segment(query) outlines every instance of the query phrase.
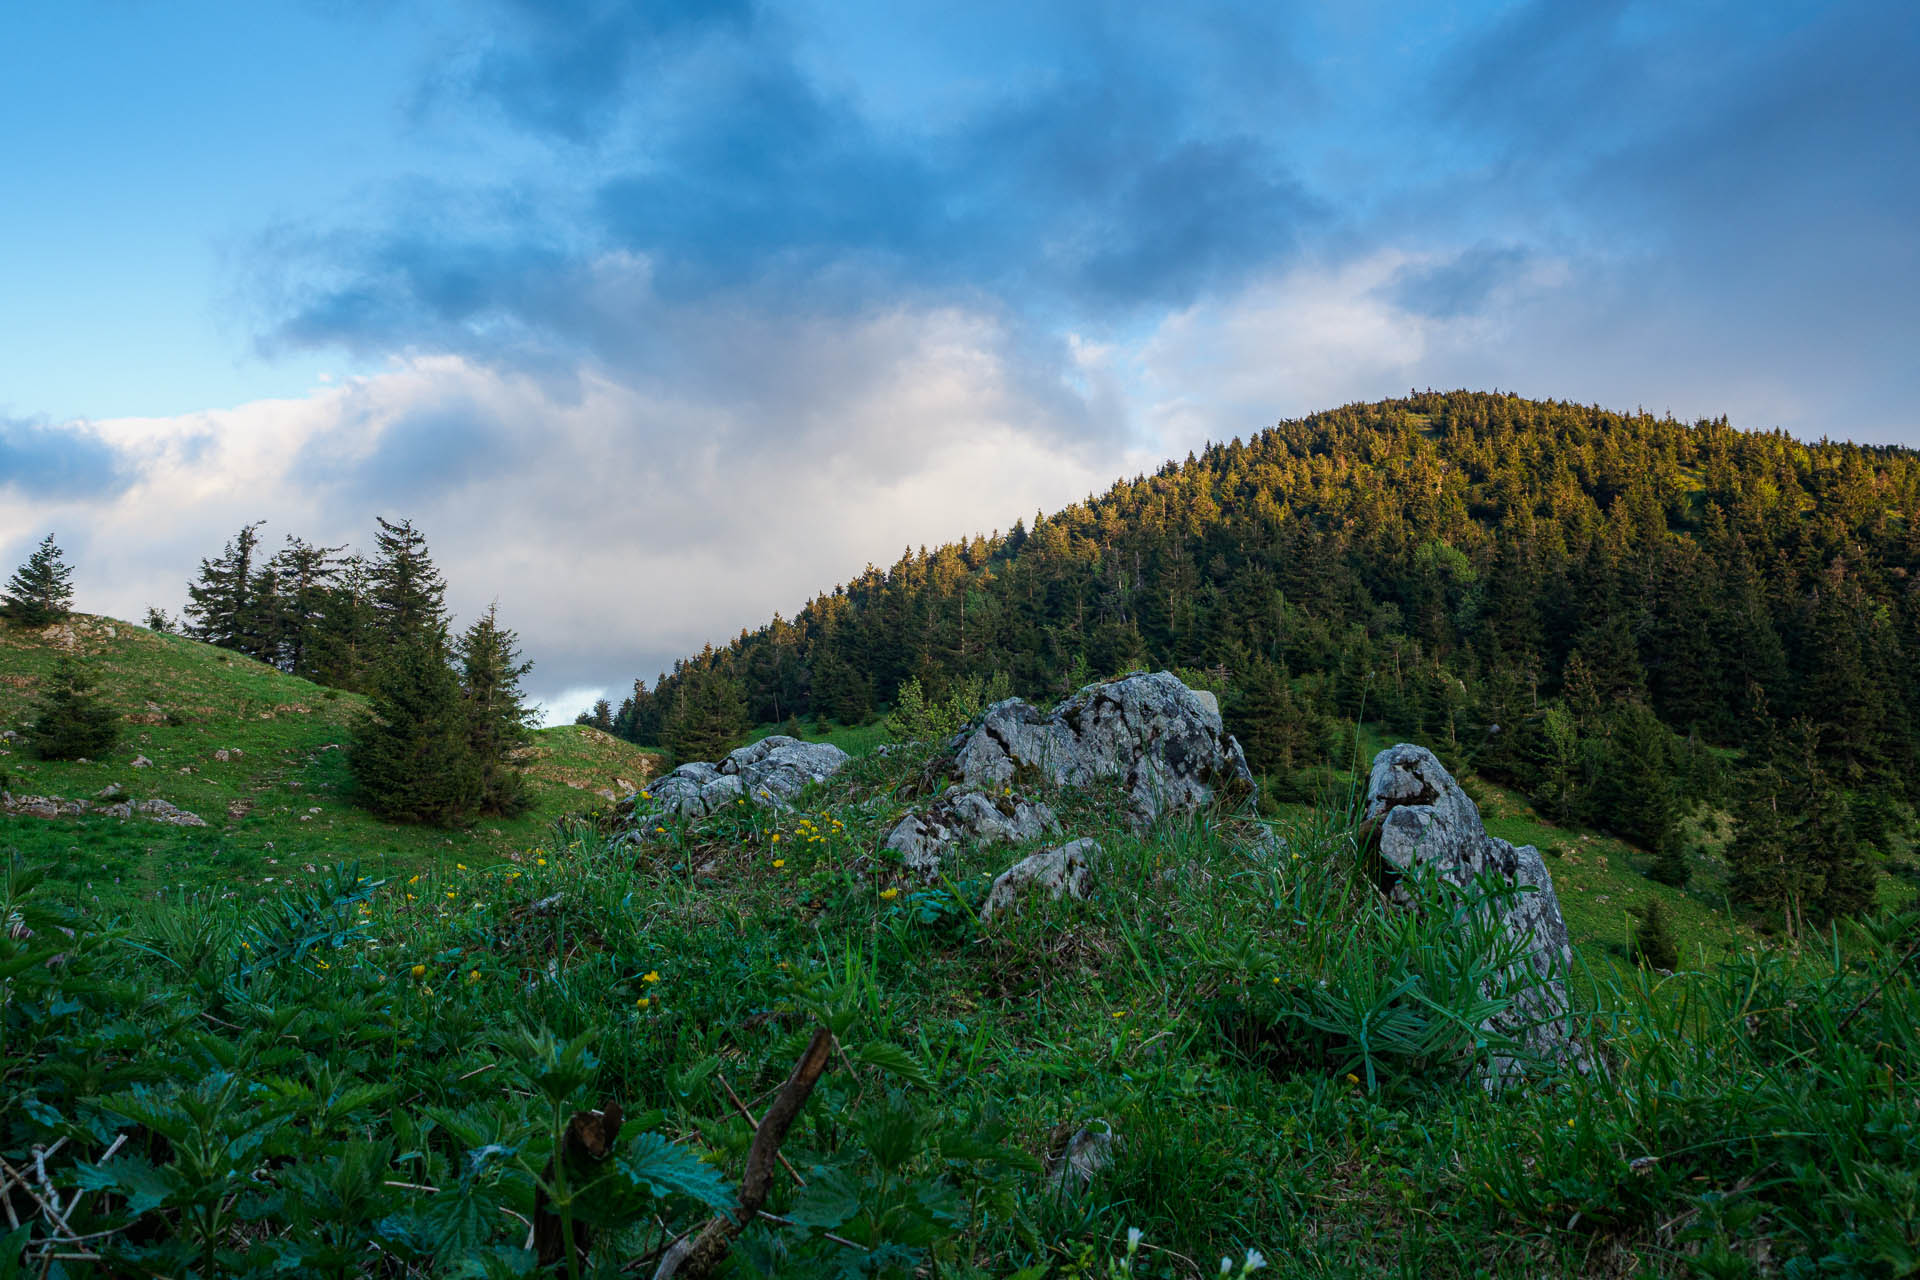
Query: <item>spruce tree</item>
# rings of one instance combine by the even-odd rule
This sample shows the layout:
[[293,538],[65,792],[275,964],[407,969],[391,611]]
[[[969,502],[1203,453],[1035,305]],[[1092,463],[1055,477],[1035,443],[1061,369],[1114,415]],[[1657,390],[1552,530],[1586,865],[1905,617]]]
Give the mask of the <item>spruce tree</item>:
[[693,672],[665,726],[665,742],[677,761],[717,761],[729,752],[746,726],[745,701],[738,683],[710,665]]
[[62,657],[57,663],[48,689],[38,706],[36,718],[25,727],[24,736],[28,746],[37,757],[46,760],[68,760],[98,757],[111,749],[120,737],[118,714],[99,700],[95,693],[95,681],[71,658]]
[[345,547],[316,546],[289,534],[284,547],[273,557],[271,564],[275,580],[271,630],[273,634],[276,664],[290,673],[305,678],[316,678],[319,639],[327,619],[333,584],[341,569],[339,554]]
[[1636,964],[1669,972],[1678,966],[1678,953],[1664,904],[1658,898],[1649,900],[1633,912],[1637,919],[1630,941],[1630,955]]
[[444,581],[431,560],[424,535],[406,519],[396,523],[377,517],[376,556],[369,570],[370,599],[377,632],[388,643],[399,643],[423,631],[445,628]]
[[0,595],[0,615],[21,626],[38,628],[62,620],[69,615],[73,591],[71,584],[72,569],[63,562],[63,554],[54,541],[54,535],[49,533],[24,564],[19,567],[8,581],[4,595]]
[[368,708],[354,721],[348,761],[357,789],[357,802],[372,812],[395,821],[453,825],[472,810],[479,786],[458,677],[448,662],[444,633],[432,628],[414,634],[394,646],[372,676]]
[[309,646],[303,655],[313,680],[333,687],[355,691],[364,690],[381,648],[376,638],[370,569],[364,558],[355,553],[341,560],[321,596],[319,615],[313,625]]
[[462,635],[457,648],[469,760],[475,787],[473,803],[477,812],[507,816],[524,810],[531,802],[525,778],[514,758],[530,739],[530,711],[521,704],[520,680],[533,666],[519,657],[516,633],[498,625],[497,607],[491,607]]
[[243,526],[215,561],[202,560],[197,580],[187,586],[189,601],[185,609],[185,633],[192,638],[224,648],[245,652],[259,625],[254,591],[256,587],[255,556],[260,520]]

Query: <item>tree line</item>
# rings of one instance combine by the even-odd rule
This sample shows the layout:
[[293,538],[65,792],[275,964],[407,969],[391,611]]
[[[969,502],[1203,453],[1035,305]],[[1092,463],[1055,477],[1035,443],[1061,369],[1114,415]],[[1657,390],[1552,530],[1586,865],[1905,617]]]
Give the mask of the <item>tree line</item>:
[[910,680],[930,700],[962,681],[1004,675],[1026,697],[1056,697],[1088,679],[1141,666],[1209,670],[1248,752],[1283,794],[1307,794],[1357,719],[1437,745],[1450,762],[1520,787],[1551,817],[1609,828],[1648,848],[1665,879],[1686,878],[1678,818],[1696,800],[1731,807],[1739,821],[1733,881],[1753,904],[1815,921],[1859,909],[1870,895],[1876,861],[1920,801],[1920,456],[1907,449],[1797,440],[1785,435],[1497,394],[1431,392],[1319,414],[1216,446],[1004,533],[905,553],[728,644],[691,656],[588,719],[632,740],[658,745],[697,728],[820,714],[856,723],[895,701]]

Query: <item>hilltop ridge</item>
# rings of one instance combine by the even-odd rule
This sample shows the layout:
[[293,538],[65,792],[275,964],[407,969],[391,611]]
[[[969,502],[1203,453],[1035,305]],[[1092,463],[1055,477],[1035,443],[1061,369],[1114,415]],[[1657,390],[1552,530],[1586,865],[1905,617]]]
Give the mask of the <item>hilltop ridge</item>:
[[113,787],[133,801],[160,800],[205,820],[205,829],[96,814],[45,819],[0,816],[0,847],[52,854],[56,877],[80,885],[90,880],[197,887],[225,877],[258,893],[303,866],[352,859],[398,866],[430,863],[455,850],[499,850],[528,846],[556,815],[605,803],[657,771],[660,757],[583,726],[540,730],[525,757],[537,801],[529,814],[454,831],[384,824],[350,804],[345,752],[352,717],[366,705],[362,696],[317,685],[229,650],[105,617],[80,614],[38,631],[0,627],[0,731],[19,729],[59,656],[77,656],[98,680],[100,697],[121,714],[122,740],[104,759],[85,762],[36,761],[16,743],[0,743],[0,788],[16,794],[89,801]]

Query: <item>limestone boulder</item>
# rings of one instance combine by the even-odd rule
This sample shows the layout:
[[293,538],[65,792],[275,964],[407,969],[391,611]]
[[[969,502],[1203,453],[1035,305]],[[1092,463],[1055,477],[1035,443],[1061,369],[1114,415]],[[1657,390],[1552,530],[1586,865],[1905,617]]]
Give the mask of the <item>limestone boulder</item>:
[[995,879],[979,913],[983,923],[999,914],[1018,909],[1031,893],[1045,893],[1052,901],[1067,896],[1083,900],[1091,881],[1093,863],[1101,853],[1101,846],[1091,838],[1082,838],[1059,847],[1046,849],[1024,858]]
[[905,869],[931,880],[954,850],[965,844],[986,845],[1034,840],[1058,828],[1058,820],[1052,809],[1044,803],[1008,794],[1004,788],[1000,794],[990,795],[975,789],[957,789],[942,794],[933,804],[902,818],[885,841],[885,848],[896,853]]
[[734,751],[718,766],[721,774],[739,777],[745,796],[755,803],[788,806],[808,784],[826,781],[844,768],[851,758],[844,750],[832,744],[808,742],[783,735],[773,735]]
[[852,757],[832,744],[806,742],[782,735],[775,735],[730,753],[726,759],[717,763],[689,762],[650,782],[644,792],[635,792],[631,799],[635,823],[656,822],[665,818],[696,819],[739,801],[785,809],[806,785],[833,777]]
[[951,776],[962,784],[994,790],[1035,780],[1079,788],[1118,786],[1133,824],[1144,827],[1163,815],[1191,812],[1219,802],[1236,805],[1253,797],[1255,784],[1238,742],[1225,731],[1217,705],[1165,671],[1138,674],[1090,685],[1045,713],[1020,698],[997,703],[950,741]]
[[[1494,912],[1513,959],[1488,986],[1488,994],[1512,1001],[1484,1025],[1520,1043],[1529,1057],[1586,1070],[1591,1061],[1573,1026],[1565,982],[1573,959],[1569,936],[1545,862],[1533,846],[1515,846],[1486,832],[1477,806],[1428,749],[1403,743],[1380,752],[1371,766],[1365,818],[1386,869],[1403,876],[1423,867],[1461,889],[1476,884],[1516,890],[1485,899],[1485,909]],[[1487,1084],[1497,1086],[1525,1071],[1527,1059],[1497,1054],[1488,1065]],[[1391,897],[1406,907],[1416,906],[1404,880],[1391,888]]]

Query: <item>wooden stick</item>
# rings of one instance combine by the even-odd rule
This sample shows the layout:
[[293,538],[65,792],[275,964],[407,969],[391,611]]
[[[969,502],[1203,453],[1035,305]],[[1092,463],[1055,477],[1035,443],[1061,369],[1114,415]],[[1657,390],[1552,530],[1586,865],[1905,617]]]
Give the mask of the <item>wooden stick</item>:
[[[747,1107],[741,1100],[724,1077],[716,1072],[716,1077],[740,1114],[757,1131],[760,1121],[755,1118]],[[807,1185],[805,1179],[800,1176],[783,1154],[776,1153],[781,1164],[797,1184],[803,1188]]]
[[822,1074],[829,1065],[836,1047],[833,1035],[823,1027],[816,1032],[756,1130],[741,1183],[737,1209],[732,1217],[715,1216],[694,1239],[677,1243],[662,1259],[653,1280],[684,1276],[691,1280],[707,1280],[727,1255],[732,1243],[760,1211],[771,1188],[773,1166],[780,1146]]

